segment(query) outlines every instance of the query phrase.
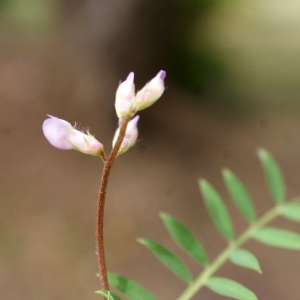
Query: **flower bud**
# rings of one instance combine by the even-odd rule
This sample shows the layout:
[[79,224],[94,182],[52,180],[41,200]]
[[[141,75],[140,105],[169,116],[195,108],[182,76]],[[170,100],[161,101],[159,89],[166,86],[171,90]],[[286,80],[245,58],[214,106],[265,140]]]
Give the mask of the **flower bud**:
[[156,102],[161,96],[163,93],[165,88],[164,85],[164,80],[166,76],[166,72],[162,70],[159,73],[138,92],[133,102],[134,108],[135,111],[139,111],[144,109],[150,106]]
[[127,116],[132,114],[132,107],[133,101],[135,94],[135,88],[133,80],[134,80],[134,74],[132,71],[128,76],[126,80],[120,84],[116,92],[115,106],[117,115],[120,118],[124,116]]
[[[128,124],[126,130],[126,132],[119,150],[118,153],[118,155],[122,154],[128,150],[128,149],[134,145],[136,141],[138,136],[138,132],[137,125],[139,118],[139,116],[135,116]],[[114,136],[112,145],[113,145],[114,148],[116,142],[119,135],[119,128],[118,128]]]
[[87,154],[99,156],[103,154],[104,149],[102,144],[98,141],[90,134],[86,134],[72,127],[72,125],[66,121],[53,116],[47,115],[50,117],[43,122],[43,132],[46,138],[52,146],[62,150],[69,150],[74,149]]

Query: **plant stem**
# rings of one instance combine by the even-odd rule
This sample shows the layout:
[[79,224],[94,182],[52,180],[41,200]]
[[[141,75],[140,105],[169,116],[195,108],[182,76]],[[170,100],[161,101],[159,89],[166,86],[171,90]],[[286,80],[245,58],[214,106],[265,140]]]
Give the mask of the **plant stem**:
[[250,239],[256,231],[277,217],[281,215],[284,205],[280,204],[270,210],[266,213],[259,219],[255,222],[250,225],[247,230],[243,233],[235,240],[231,241],[227,247],[219,254],[211,264],[206,267],[203,271],[186,289],[176,300],[186,300],[190,299],[205,285],[207,280],[225,263],[233,251],[237,249]]
[[106,264],[104,250],[104,233],[103,229],[104,213],[104,208],[107,188],[109,176],[116,157],[123,140],[130,117],[124,117],[120,119],[119,126],[120,129],[118,138],[109,156],[105,161],[100,183],[97,206],[96,225],[95,235],[96,237],[96,252],[97,256],[98,266],[100,281],[102,289],[109,290],[107,275]]

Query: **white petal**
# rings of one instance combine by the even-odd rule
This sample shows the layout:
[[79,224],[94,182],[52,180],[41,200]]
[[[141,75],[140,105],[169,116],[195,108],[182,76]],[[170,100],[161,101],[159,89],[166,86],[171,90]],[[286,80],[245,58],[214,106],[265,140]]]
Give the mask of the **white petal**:
[[73,130],[74,130],[71,124],[65,121],[55,117],[51,116],[49,116],[50,118],[45,120],[43,123],[43,127],[42,127],[44,135],[51,145],[59,149],[64,150],[68,150],[73,149],[73,147],[69,141],[69,137]]

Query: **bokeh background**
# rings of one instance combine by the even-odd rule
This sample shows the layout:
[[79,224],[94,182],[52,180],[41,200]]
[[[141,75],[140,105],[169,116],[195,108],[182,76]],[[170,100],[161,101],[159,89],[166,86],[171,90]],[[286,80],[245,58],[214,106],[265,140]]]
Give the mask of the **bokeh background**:
[[[7,300],[100,299],[93,291],[99,289],[94,241],[94,229],[96,200],[102,165],[100,160],[72,151],[60,151],[50,146],[43,136],[40,126],[48,113],[89,129],[109,149],[117,123],[113,102],[116,89],[120,80],[124,80],[131,70],[135,73],[138,90],[161,69],[167,70],[165,95],[152,107],[141,112],[139,143],[118,159],[113,169],[107,197],[105,222],[106,250],[108,269],[139,282],[163,300],[174,300],[185,286],[135,240],[142,236],[155,239],[182,257],[196,276],[201,269],[175,245],[166,232],[158,215],[161,211],[170,213],[186,225],[201,241],[212,259],[222,250],[225,244],[206,213],[197,185],[197,178],[205,177],[219,190],[229,208],[238,234],[245,228],[246,223],[231,203],[221,178],[220,168],[229,167],[244,181],[255,201],[258,213],[262,214],[272,206],[256,154],[257,146],[263,146],[270,150],[278,160],[285,175],[288,197],[300,195],[300,102],[300,2],[296,0],[246,0],[242,1],[172,0],[79,0],[0,0],[0,140],[0,299]],[[257,293],[261,300],[299,299],[300,253],[272,248],[250,241],[246,246],[260,259],[263,275],[227,264],[217,274],[238,280]],[[223,299],[204,288],[194,299],[218,300]],[[300,232],[300,226],[281,219],[272,224]]]

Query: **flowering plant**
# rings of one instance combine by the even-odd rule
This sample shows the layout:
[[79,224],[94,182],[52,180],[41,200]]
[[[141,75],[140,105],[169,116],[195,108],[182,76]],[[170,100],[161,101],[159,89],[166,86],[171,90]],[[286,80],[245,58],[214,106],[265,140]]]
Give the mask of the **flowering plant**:
[[164,91],[164,81],[166,74],[162,69],[144,88],[135,95],[134,76],[133,72],[130,73],[125,81],[120,84],[116,93],[115,107],[117,115],[119,119],[119,125],[112,142],[113,149],[108,157],[105,154],[103,145],[94,137],[89,132],[85,133],[78,130],[66,121],[49,115],[49,118],[44,121],[43,126],[43,132],[46,138],[52,146],[62,150],[69,150],[74,149],[86,154],[98,156],[102,158],[104,165],[98,196],[96,228],[96,251],[98,259],[98,265],[101,285],[104,290],[109,290],[104,249],[103,225],[104,213],[104,206],[105,202],[107,185],[111,169],[117,156],[124,153],[135,144],[138,136],[137,124],[139,120],[139,116],[134,116],[136,112],[144,109],[155,103]]
[[[240,179],[230,170],[224,169],[222,173],[226,186],[234,204],[249,224],[243,233],[235,237],[233,223],[226,207],[220,195],[208,181],[200,178],[198,182],[200,191],[212,220],[223,238],[227,241],[228,245],[215,259],[211,261],[203,246],[190,230],[169,214],[164,213],[160,215],[167,230],[175,242],[203,268],[199,275],[194,278],[187,267],[181,259],[169,250],[155,241],[144,238],[138,241],[145,246],[168,268],[187,284],[186,288],[177,299],[182,300],[192,299],[203,286],[220,295],[241,300],[256,300],[257,296],[245,286],[231,279],[214,275],[227,260],[234,264],[261,273],[260,263],[254,254],[242,247],[249,239],[254,239],[266,245],[293,250],[300,250],[300,234],[275,227],[265,226],[270,222],[280,216],[292,221],[300,222],[300,199],[298,198],[286,201],[284,180],[278,164],[270,153],[264,149],[259,149],[258,153],[265,175],[268,188],[275,203],[274,207],[258,218],[252,199]],[[52,116],[45,120],[43,124],[43,132],[50,144],[59,149],[66,150],[74,149],[87,154],[101,157],[104,163],[98,196],[96,224],[96,250],[101,288],[97,293],[110,300],[120,300],[121,298],[110,290],[109,284],[130,300],[155,300],[156,298],[148,291],[135,282],[117,274],[107,273],[105,260],[103,228],[104,208],[108,181],[111,169],[117,156],[124,153],[135,144],[138,136],[137,124],[140,117],[135,113],[152,105],[164,92],[165,71],[161,71],[137,93],[135,93],[134,74],[130,73],[125,81],[120,84],[117,90],[115,104],[116,112],[119,119],[119,125],[112,142],[113,147],[110,154],[106,156],[103,145],[93,136],[89,132],[83,133],[75,128],[68,122]]]

